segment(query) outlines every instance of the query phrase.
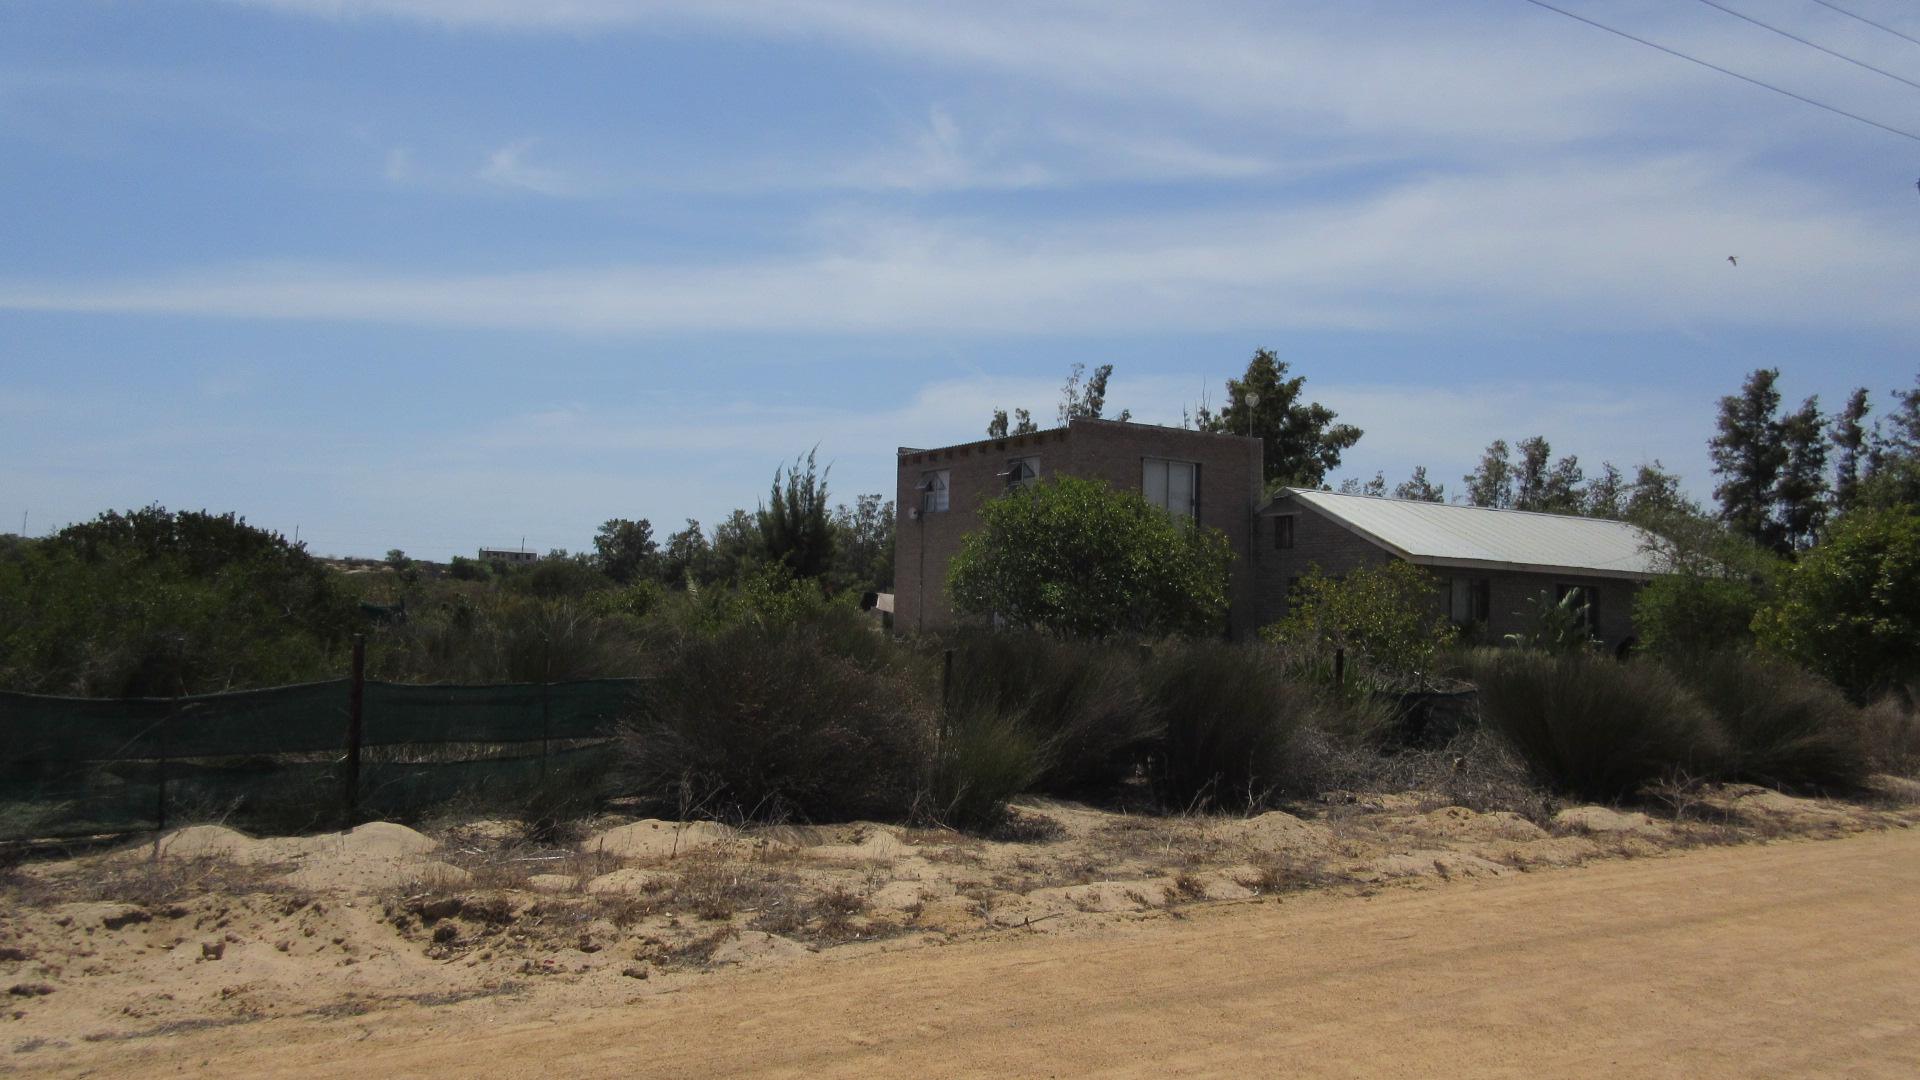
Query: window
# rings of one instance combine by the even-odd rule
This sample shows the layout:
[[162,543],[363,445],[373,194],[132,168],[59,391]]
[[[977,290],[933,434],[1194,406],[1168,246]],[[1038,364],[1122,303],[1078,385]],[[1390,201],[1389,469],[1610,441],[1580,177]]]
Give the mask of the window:
[[1483,577],[1456,577],[1449,580],[1449,616],[1451,621],[1458,625],[1483,624],[1488,621],[1490,609],[1490,579]]
[[1582,629],[1590,636],[1599,637],[1599,589],[1592,585],[1560,584],[1556,586],[1556,601],[1565,603],[1569,594],[1578,594],[1578,598],[1571,605]]
[[946,512],[949,506],[949,470],[939,470],[922,473],[919,485],[920,497],[920,509],[923,514]]
[[1035,480],[1038,475],[1040,460],[1038,456],[1010,459],[1006,473],[1006,485],[1009,490],[1018,488]]
[[1143,458],[1143,493],[1147,500],[1175,517],[1191,519],[1195,516],[1197,501],[1198,467],[1196,463],[1153,458]]
[[1291,515],[1274,517],[1274,547],[1278,550],[1291,550],[1294,546],[1294,530],[1295,518]]

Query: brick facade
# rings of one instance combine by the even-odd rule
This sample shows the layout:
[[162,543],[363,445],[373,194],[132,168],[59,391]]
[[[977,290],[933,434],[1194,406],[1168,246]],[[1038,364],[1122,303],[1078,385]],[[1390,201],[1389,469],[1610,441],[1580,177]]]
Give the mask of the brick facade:
[[[1006,492],[1014,461],[1036,463],[1038,479],[1059,473],[1101,480],[1120,490],[1142,491],[1144,459],[1157,458],[1197,464],[1196,514],[1201,525],[1224,532],[1235,555],[1230,583],[1229,634],[1242,638],[1285,616],[1290,585],[1316,565],[1325,574],[1340,575],[1398,557],[1336,517],[1304,503],[1284,498],[1261,508],[1262,442],[1257,439],[1114,421],[1078,420],[1064,428],[934,449],[900,448],[897,467],[894,626],[901,631],[933,630],[951,625],[955,617],[945,594],[946,571],[965,534],[978,529],[981,504]],[[1578,574],[1426,567],[1443,585],[1433,600],[1438,610],[1447,611],[1447,581],[1456,574],[1486,580],[1487,620],[1481,631],[1490,641],[1531,628],[1536,597],[1565,585],[1591,586],[1598,594],[1599,637],[1611,648],[1632,634],[1631,611],[1636,581]],[[924,482],[934,473],[945,473],[947,509],[921,513]],[[1291,521],[1291,547],[1276,546],[1280,519]]]
[[[1285,617],[1291,584],[1317,566],[1324,575],[1339,576],[1364,567],[1383,565],[1397,557],[1344,524],[1310,506],[1281,502],[1268,509],[1258,520],[1256,544],[1256,620],[1260,626]],[[1598,637],[1611,649],[1632,635],[1632,603],[1640,584],[1633,580],[1583,575],[1575,572],[1541,573],[1425,566],[1426,570],[1442,583],[1434,601],[1437,610],[1446,612],[1451,579],[1456,576],[1486,580],[1487,620],[1478,632],[1490,643],[1499,643],[1507,634],[1526,632],[1533,627],[1538,596],[1558,597],[1561,585],[1579,585],[1597,590]],[[1280,518],[1292,518],[1293,545],[1289,550],[1276,547]]]
[[[903,448],[898,453],[894,626],[907,632],[950,626],[955,618],[945,595],[946,570],[965,533],[978,529],[979,506],[1005,492],[1011,462],[1038,457],[1038,478],[1062,474],[1102,480],[1118,490],[1141,491],[1144,459],[1157,458],[1197,464],[1196,514],[1201,525],[1224,532],[1236,556],[1230,586],[1230,630],[1239,635],[1256,626],[1253,567],[1248,560],[1251,520],[1260,494],[1261,440],[1150,425],[1078,419],[1065,428],[928,450]],[[923,501],[922,485],[930,473],[947,473],[947,510],[916,514]]]

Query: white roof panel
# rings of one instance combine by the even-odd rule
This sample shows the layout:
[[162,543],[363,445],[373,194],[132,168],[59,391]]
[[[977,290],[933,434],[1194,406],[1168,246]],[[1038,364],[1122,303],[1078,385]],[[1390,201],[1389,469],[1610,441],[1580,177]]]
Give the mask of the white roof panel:
[[1651,535],[1633,525],[1613,520],[1344,494],[1308,489],[1287,489],[1274,504],[1291,499],[1326,514],[1412,562],[1436,566],[1582,572],[1593,575],[1645,578],[1661,572],[1647,545]]

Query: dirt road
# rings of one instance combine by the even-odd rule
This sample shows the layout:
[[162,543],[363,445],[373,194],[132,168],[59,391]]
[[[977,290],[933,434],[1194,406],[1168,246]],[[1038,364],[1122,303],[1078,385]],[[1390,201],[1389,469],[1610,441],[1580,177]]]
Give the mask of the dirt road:
[[527,1020],[515,1014],[413,1009],[334,1021],[270,1022],[111,1045],[79,1046],[62,1058],[10,1063],[68,1073],[365,1076],[1048,1076],[1814,1076],[1920,1076],[1920,829],[1837,840],[1722,849],[1364,897],[1331,894],[1190,909],[1186,919],[1160,917],[1067,936],[1016,930],[991,939],[876,956],[812,958],[775,971],[708,977],[689,990],[580,1016]]

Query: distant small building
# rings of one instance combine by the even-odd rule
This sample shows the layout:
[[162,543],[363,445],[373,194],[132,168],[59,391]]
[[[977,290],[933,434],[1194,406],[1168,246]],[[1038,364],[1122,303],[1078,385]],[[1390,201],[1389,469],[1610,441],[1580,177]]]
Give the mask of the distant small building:
[[522,549],[496,549],[483,547],[478,550],[478,560],[485,563],[505,563],[511,565],[524,565],[536,562],[540,557],[537,553]]

